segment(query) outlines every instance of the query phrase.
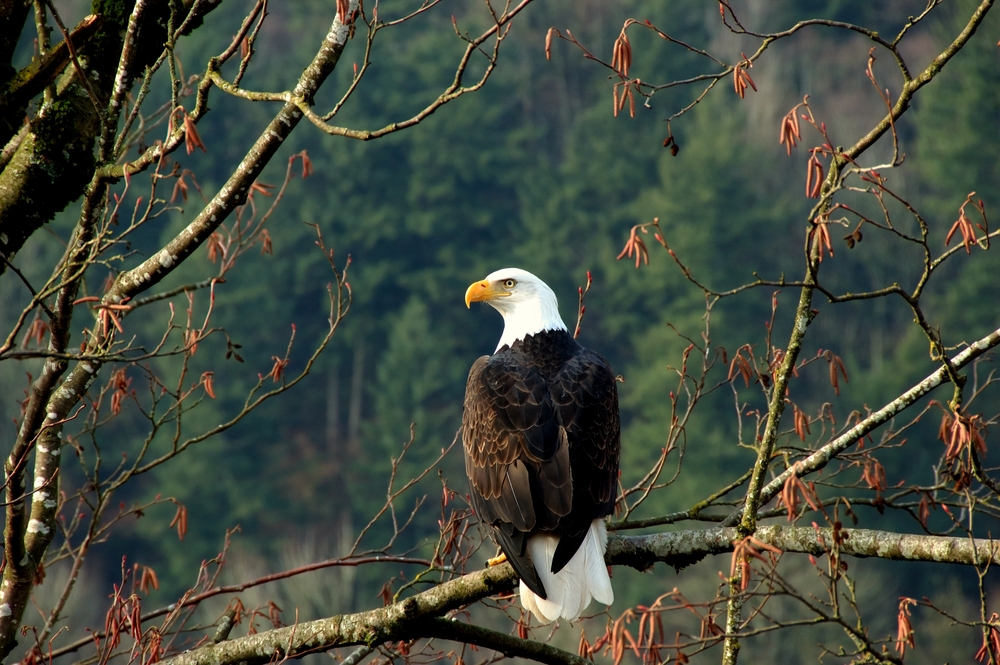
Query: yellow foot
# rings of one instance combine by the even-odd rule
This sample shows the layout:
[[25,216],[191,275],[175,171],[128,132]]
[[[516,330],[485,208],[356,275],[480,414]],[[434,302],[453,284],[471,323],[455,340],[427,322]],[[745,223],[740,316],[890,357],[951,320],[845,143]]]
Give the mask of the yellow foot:
[[500,553],[499,555],[492,558],[488,559],[487,566],[490,567],[498,565],[503,563],[507,561],[507,557],[504,553]]

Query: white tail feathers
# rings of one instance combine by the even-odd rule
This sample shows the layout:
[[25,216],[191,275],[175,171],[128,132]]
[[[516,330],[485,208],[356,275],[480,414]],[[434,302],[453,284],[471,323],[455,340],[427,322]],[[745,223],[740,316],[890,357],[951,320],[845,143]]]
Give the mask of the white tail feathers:
[[556,574],[551,573],[551,565],[560,537],[556,535],[539,533],[528,537],[527,548],[547,595],[544,600],[533,592],[521,581],[520,594],[523,607],[532,613],[541,623],[549,623],[561,617],[570,621],[576,620],[584,611],[593,599],[605,605],[613,604],[614,596],[604,559],[607,540],[606,528],[603,519],[594,519],[588,533],[580,547],[563,569]]

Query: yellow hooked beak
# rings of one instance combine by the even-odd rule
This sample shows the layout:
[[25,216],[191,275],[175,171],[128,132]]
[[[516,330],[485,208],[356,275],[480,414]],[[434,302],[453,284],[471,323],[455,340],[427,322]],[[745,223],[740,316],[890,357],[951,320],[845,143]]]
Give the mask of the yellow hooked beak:
[[471,303],[486,301],[499,297],[509,296],[511,292],[501,289],[497,283],[491,283],[485,280],[474,283],[468,287],[465,296],[465,301],[467,308],[471,307]]

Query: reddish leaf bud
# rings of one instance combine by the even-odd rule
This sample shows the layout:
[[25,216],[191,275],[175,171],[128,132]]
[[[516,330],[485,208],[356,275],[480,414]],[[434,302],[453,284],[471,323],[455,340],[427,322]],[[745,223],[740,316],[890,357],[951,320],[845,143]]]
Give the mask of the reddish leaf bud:
[[545,54],[547,60],[551,60],[551,48],[552,40],[554,36],[559,34],[557,29],[554,27],[550,27],[546,35],[545,42]]

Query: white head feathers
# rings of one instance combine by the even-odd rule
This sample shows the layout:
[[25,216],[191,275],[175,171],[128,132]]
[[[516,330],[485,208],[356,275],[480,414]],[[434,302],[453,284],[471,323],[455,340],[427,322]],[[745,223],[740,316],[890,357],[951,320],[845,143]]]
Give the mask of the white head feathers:
[[489,274],[485,279],[470,286],[466,295],[466,302],[483,301],[495,308],[504,318],[504,330],[497,346],[498,350],[530,335],[549,330],[568,330],[558,311],[558,301],[552,289],[536,276],[524,270],[515,268],[505,268]]

